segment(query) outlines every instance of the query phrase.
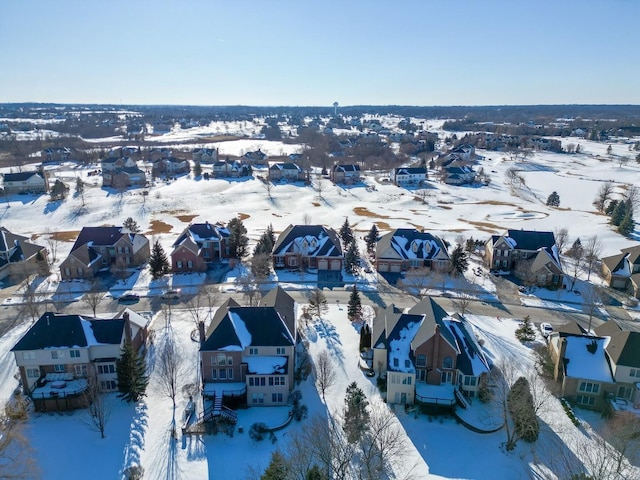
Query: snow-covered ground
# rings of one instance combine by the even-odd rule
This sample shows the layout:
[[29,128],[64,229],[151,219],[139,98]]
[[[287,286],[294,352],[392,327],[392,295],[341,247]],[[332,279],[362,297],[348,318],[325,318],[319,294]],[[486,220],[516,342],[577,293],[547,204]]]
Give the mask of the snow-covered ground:
[[[44,245],[51,236],[59,238],[57,262],[65,258],[82,226],[119,225],[131,215],[152,240],[159,240],[168,252],[180,232],[191,222],[223,222],[240,215],[253,242],[270,223],[276,232],[306,219],[338,229],[347,217],[361,240],[374,222],[383,233],[394,228],[415,226],[439,235],[453,244],[459,236],[483,239],[510,228],[546,230],[568,227],[571,239],[598,235],[603,244],[602,256],[611,255],[638,242],[638,229],[630,240],[610,230],[606,217],[596,212],[591,203],[602,181],[613,180],[618,196],[630,185],[640,185],[640,165],[632,162],[622,166],[606,154],[607,144],[564,138],[564,142],[580,143],[583,153],[572,155],[539,153],[515,167],[522,169],[527,185],[511,189],[504,176],[512,164],[498,152],[478,152],[486,157],[479,166],[492,178],[488,187],[452,187],[434,181],[424,188],[426,195],[378,181],[384,173],[366,174],[361,185],[345,188],[314,177],[313,186],[279,184],[272,187],[270,199],[262,182],[254,178],[234,181],[194,179],[187,175],[171,182],[157,182],[145,196],[139,188],[122,193],[100,187],[98,178],[87,174],[98,167],[77,168],[69,165],[52,173],[74,187],[76,175],[88,182],[83,201],[72,193],[64,202],[49,202],[46,196],[14,195],[0,202],[0,223],[14,233],[25,235]],[[29,420],[28,434],[45,478],[84,478],[89,470],[94,478],[116,478],[125,466],[141,461],[148,478],[244,478],[248,464],[264,469],[274,448],[286,444],[286,437],[305,425],[295,422],[278,434],[276,444],[250,442],[246,431],[253,422],[278,423],[287,411],[253,408],[238,413],[246,433],[171,441],[168,428],[171,418],[171,402],[150,387],[148,397],[139,406],[127,405],[113,398],[113,412],[104,440],[81,424],[82,411],[60,414],[36,414]],[[539,472],[539,478],[553,478],[553,452],[544,445],[560,445],[577,436],[590,436],[589,428],[575,429],[555,399],[541,415],[545,426],[536,445],[522,444],[511,454],[501,450],[504,432],[479,436],[450,420],[408,415],[397,409],[398,418],[413,446],[408,456],[418,478],[526,478],[530,470]],[[337,412],[342,406],[346,385],[355,379],[373,403],[380,397],[374,384],[358,369],[357,332],[339,307],[335,306],[309,332],[311,355],[329,348],[343,373],[326,398],[326,408],[310,380],[299,387],[310,413]],[[512,335],[517,323],[509,319],[470,317],[494,362],[505,357],[525,370],[533,361],[530,347],[520,345]],[[169,287],[194,288],[203,280],[197,276],[179,276],[153,283],[146,272],[139,272],[110,293],[118,297],[125,289],[149,296]],[[12,354],[7,353],[27,327],[22,324],[0,339],[0,396],[6,400],[17,385]],[[195,382],[197,347],[188,337],[193,325],[186,312],[173,312],[171,326],[193,368],[182,383]],[[259,148],[273,155],[293,152],[283,143],[252,139],[218,143],[222,154],[235,154]],[[569,308],[580,309],[579,296],[570,292],[550,293],[536,291],[534,297],[522,295],[522,303],[562,302]],[[490,296],[496,291],[488,276],[467,272],[466,279]],[[159,342],[167,332],[164,317],[153,320]],[[546,199],[553,190],[560,194],[560,209],[545,206]],[[47,292],[67,288],[54,277],[42,289]],[[628,155],[626,144],[613,144],[613,157]],[[181,394],[176,411],[179,418],[188,399]],[[298,275],[283,274],[278,281],[300,281]],[[323,182],[321,198],[317,190],[318,181]],[[68,291],[85,288],[75,284]]]

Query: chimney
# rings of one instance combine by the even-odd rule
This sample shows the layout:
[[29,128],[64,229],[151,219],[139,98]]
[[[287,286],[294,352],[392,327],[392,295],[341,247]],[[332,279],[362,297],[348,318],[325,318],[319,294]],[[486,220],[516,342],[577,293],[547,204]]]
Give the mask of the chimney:
[[129,313],[125,311],[122,316],[124,323],[125,338],[127,342],[131,343],[132,339],[132,335],[131,328]]
[[[440,367],[438,362],[440,345],[440,325],[436,323],[435,327],[434,336],[434,340],[433,356],[431,364],[435,372]],[[440,379],[438,379],[438,384],[440,383]]]
[[556,381],[560,380],[564,374],[563,366],[566,364],[564,359],[566,352],[566,342],[567,344],[566,338],[562,337],[559,340],[559,348],[558,355],[555,362],[554,369],[554,380]]
[[205,323],[202,321],[201,320],[198,324],[198,328],[200,343],[203,343],[205,339]]

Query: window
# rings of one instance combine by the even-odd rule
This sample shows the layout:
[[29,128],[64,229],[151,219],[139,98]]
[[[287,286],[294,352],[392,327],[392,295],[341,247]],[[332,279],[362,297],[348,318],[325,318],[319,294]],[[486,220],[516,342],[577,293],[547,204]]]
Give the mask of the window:
[[80,351],[78,350],[70,350],[70,358],[80,358]]
[[28,368],[27,370],[26,368],[27,376],[27,377],[32,378],[37,378],[41,375],[40,374],[39,368]]
[[594,406],[596,398],[592,396],[582,395],[577,395],[576,399],[577,403],[581,405]]
[[632,368],[630,370],[630,376],[635,377],[636,377],[640,378],[640,369],[636,369]]
[[496,249],[496,257],[498,257],[502,255],[502,250],[498,249],[497,251]]
[[23,360],[35,360],[35,352],[31,351],[27,351],[22,353]]
[[233,366],[233,357],[227,357],[227,365],[231,366],[232,364]]
[[257,404],[263,404],[264,402],[264,394],[262,394],[254,393],[252,396],[252,403]]
[[124,252],[128,254],[129,252],[130,254],[129,250],[129,247],[127,246],[125,247],[124,248]]
[[211,371],[211,378],[215,380],[216,378],[217,380],[217,370],[216,368],[212,368]]
[[115,365],[113,364],[99,364],[97,367],[98,374],[114,374],[115,372]]
[[211,357],[211,365],[213,366],[217,365],[217,358],[215,355]]
[[416,365],[419,367],[425,367],[426,365],[426,356],[422,354],[420,355],[418,355],[416,361]]
[[233,370],[232,368],[228,368],[227,375],[228,373],[228,379],[233,379]]
[[476,384],[476,377],[469,376],[465,376],[464,379],[464,385],[467,386],[475,386]]
[[450,369],[453,368],[453,364],[452,357],[448,356],[446,357],[444,357],[443,361],[442,368],[446,369]]
[[399,365],[399,359],[394,357],[393,362],[394,367],[398,367]]
[[79,267],[78,266],[77,271],[78,276],[83,276],[83,269]]
[[58,351],[54,350],[52,351],[51,352],[51,358],[54,359],[58,359]]
[[61,364],[55,364],[54,367],[54,372],[58,373],[62,373],[65,372],[65,365]]
[[283,394],[281,393],[272,393],[272,402],[275,403],[282,403],[283,401]]
[[226,364],[226,356],[224,355],[218,355],[218,365],[223,366],[227,365]]
[[110,381],[102,381],[101,383],[101,387],[103,391],[115,390],[116,388],[116,382],[112,380],[108,380]]
[[406,359],[405,360],[404,362],[405,368],[410,368],[411,364],[410,360]]
[[227,372],[226,369],[222,368],[220,369],[219,370],[219,376],[221,380],[226,380],[227,376]]
[[69,268],[65,268],[64,271],[66,277],[70,276],[70,270]]
[[421,266],[421,260],[410,260],[410,267],[415,268],[417,268]]
[[177,268],[179,269],[183,268],[183,264],[182,261],[177,261],[176,264]]
[[285,348],[283,347],[277,347],[276,350],[276,354],[279,355],[285,355]]
[[193,267],[193,263],[190,259],[188,262],[187,260],[187,267],[188,269],[192,269]]
[[254,347],[250,347],[249,350],[249,355],[258,355],[258,348]]
[[594,383],[590,382],[580,382],[579,391],[584,392],[597,394],[599,391],[599,384]]
[[409,376],[402,378],[402,384],[407,385],[411,385],[412,383],[412,378]]
[[82,365],[75,365],[75,375],[81,377],[85,377],[87,374],[87,366],[84,364],[80,364]]

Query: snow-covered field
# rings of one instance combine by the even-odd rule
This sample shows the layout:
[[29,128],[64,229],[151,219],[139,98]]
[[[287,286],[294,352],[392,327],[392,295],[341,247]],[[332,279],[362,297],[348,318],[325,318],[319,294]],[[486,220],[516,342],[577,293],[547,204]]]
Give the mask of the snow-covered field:
[[[97,167],[83,169],[68,166],[53,173],[74,188],[76,175],[88,182],[83,201],[72,193],[64,202],[49,202],[46,196],[15,195],[0,204],[0,223],[9,230],[42,242],[59,231],[58,263],[69,253],[75,234],[84,226],[119,225],[131,215],[146,233],[168,250],[181,231],[191,222],[223,222],[240,215],[254,242],[270,223],[276,232],[306,219],[338,229],[347,217],[361,238],[375,222],[383,233],[389,229],[414,226],[441,235],[453,245],[459,235],[483,239],[510,228],[549,230],[568,227],[571,239],[599,235],[604,247],[601,255],[611,255],[639,240],[638,229],[630,240],[612,231],[604,215],[596,213],[591,203],[602,181],[613,180],[619,195],[630,185],[640,185],[640,165],[633,162],[623,165],[607,159],[605,144],[566,138],[565,142],[580,143],[583,153],[572,155],[537,153],[524,164],[515,165],[523,170],[526,186],[511,189],[504,175],[512,164],[496,152],[477,152],[486,157],[479,166],[492,178],[488,187],[453,187],[435,182],[428,184],[424,202],[421,193],[380,182],[381,172],[366,175],[363,184],[347,188],[333,185],[326,179],[314,178],[312,186],[279,184],[272,187],[270,199],[261,180],[251,178],[234,181],[194,179],[187,175],[169,183],[157,182],[145,197],[136,188],[122,194],[93,184],[97,178],[86,174]],[[145,478],[245,478],[246,467],[266,468],[272,449],[286,444],[287,436],[304,427],[304,420],[278,432],[276,444],[251,442],[246,431],[256,420],[272,424],[287,416],[285,410],[252,408],[238,413],[246,433],[223,436],[170,440],[171,401],[150,387],[148,397],[139,406],[125,405],[113,397],[113,412],[104,440],[81,423],[82,412],[32,415],[27,431],[44,478],[87,478],[116,478],[125,466],[140,462],[146,471]],[[554,478],[554,452],[548,447],[591,435],[589,428],[576,429],[554,399],[540,416],[545,425],[537,444],[520,444],[514,452],[506,453],[499,447],[504,440],[504,432],[485,435],[474,434],[452,420],[410,416],[397,409],[398,418],[412,445],[407,465],[397,466],[398,472],[409,465],[417,478],[457,478],[498,479],[527,478],[535,470],[540,478]],[[313,414],[340,411],[347,383],[355,380],[374,403],[380,398],[376,387],[358,368],[357,331],[347,320],[345,310],[334,305],[309,334],[312,356],[328,348],[340,366],[340,380],[328,393],[325,406],[310,380],[300,386],[304,402]],[[530,348],[519,344],[513,336],[514,320],[470,317],[494,362],[505,357],[525,370],[534,363]],[[22,324],[0,339],[1,397],[6,400],[17,384],[12,355],[7,353],[26,328]],[[188,337],[193,325],[186,312],[174,312],[170,325],[192,367],[183,384],[195,382],[197,347]],[[290,146],[261,140],[237,140],[220,143],[221,153],[234,154],[259,148],[276,156]],[[125,287],[150,293],[166,285],[152,284],[145,272],[127,283]],[[161,314],[154,321],[158,342],[169,332]],[[560,194],[560,209],[545,206],[546,199],[553,190]],[[626,144],[613,144],[613,155],[628,155]],[[495,292],[495,287],[483,278],[481,287],[489,296]],[[188,398],[180,396],[176,413],[179,419]],[[544,302],[543,295],[532,299],[523,296],[523,302]],[[199,279],[186,276],[182,281],[197,284]],[[318,195],[317,182],[322,182],[322,197]]]

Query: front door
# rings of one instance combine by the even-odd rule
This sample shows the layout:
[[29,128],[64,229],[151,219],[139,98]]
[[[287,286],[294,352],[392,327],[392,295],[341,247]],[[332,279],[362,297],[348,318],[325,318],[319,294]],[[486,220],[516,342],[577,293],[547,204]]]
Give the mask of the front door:
[[451,384],[452,380],[452,372],[450,371],[443,371],[441,377],[441,383]]
[[401,404],[406,404],[407,400],[407,395],[404,391],[402,394],[401,392]]

